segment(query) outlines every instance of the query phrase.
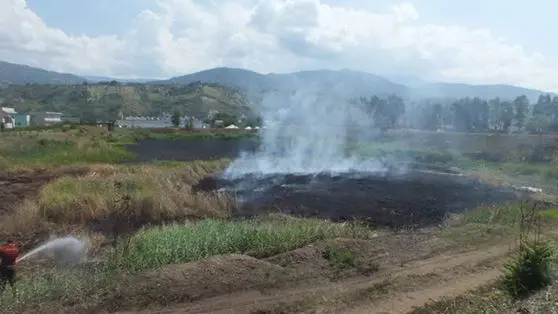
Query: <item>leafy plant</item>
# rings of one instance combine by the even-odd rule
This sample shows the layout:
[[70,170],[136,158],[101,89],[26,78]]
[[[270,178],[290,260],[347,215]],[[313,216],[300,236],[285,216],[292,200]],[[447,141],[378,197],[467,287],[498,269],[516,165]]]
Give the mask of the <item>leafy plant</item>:
[[331,266],[340,269],[345,269],[350,267],[354,267],[356,264],[356,260],[357,256],[356,252],[346,249],[333,245],[327,245],[323,257],[328,260]]
[[540,217],[534,205],[526,214],[521,206],[520,240],[518,254],[504,265],[504,272],[502,278],[503,289],[515,299],[522,298],[549,285],[553,281],[552,266],[554,259],[554,249],[550,243],[540,239]]

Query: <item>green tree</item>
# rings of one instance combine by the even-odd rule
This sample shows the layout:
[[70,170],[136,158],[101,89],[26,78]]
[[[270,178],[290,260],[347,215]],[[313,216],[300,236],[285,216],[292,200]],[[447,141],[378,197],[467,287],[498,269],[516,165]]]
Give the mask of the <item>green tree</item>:
[[171,122],[174,127],[177,128],[180,126],[181,122],[181,114],[179,110],[175,110],[172,115],[171,118]]
[[515,126],[520,130],[524,128],[525,126],[529,111],[529,103],[528,98],[524,95],[523,95],[516,98],[515,99],[513,103],[514,105],[514,116]]
[[187,119],[185,123],[185,127],[186,129],[190,130],[194,129],[194,117],[192,116],[188,118]]

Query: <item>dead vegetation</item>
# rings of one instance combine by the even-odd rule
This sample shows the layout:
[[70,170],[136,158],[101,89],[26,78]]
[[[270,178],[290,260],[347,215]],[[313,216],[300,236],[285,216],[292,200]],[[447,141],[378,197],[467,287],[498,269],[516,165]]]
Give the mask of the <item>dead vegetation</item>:
[[34,178],[32,173],[25,177],[30,181],[37,180],[33,190],[25,193],[26,197],[5,210],[0,226],[2,234],[24,240],[42,238],[53,233],[67,232],[75,229],[95,231],[112,238],[120,234],[130,233],[147,224],[158,224],[186,219],[221,218],[229,217],[235,205],[234,199],[230,196],[219,192],[209,193],[193,193],[192,186],[201,178],[223,169],[227,161],[220,160],[212,162],[195,162],[176,167],[147,165],[135,166],[115,166],[95,165],[70,172],[60,170],[56,172],[52,171],[42,181]]

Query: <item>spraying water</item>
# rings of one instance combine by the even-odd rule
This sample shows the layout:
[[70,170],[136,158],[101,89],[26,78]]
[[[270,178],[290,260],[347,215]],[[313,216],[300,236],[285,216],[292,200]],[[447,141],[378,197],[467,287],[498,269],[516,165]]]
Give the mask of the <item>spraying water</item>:
[[228,179],[240,178],[250,174],[266,175],[271,174],[302,174],[346,172],[376,172],[384,169],[383,164],[377,160],[363,160],[355,156],[347,155],[347,146],[349,137],[352,143],[357,145],[361,142],[369,141],[375,131],[371,117],[364,109],[330,93],[325,94],[308,89],[302,89],[289,94],[269,93],[264,96],[260,112],[264,121],[264,127],[260,132],[262,142],[260,148],[257,152],[243,155],[234,161],[224,173],[224,177]]
[[88,246],[85,242],[74,237],[64,237],[52,240],[32,250],[18,259],[18,263],[24,260],[41,257],[48,257],[53,259],[56,263],[63,264],[76,264],[87,254]]

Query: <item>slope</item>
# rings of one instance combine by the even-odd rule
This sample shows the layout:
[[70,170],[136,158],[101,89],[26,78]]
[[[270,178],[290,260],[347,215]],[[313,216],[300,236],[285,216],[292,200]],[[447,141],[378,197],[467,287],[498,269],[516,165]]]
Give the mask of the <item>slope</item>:
[[237,88],[251,96],[256,95],[266,90],[278,90],[289,91],[307,88],[332,91],[348,97],[354,97],[395,94],[401,97],[434,98],[456,98],[471,97],[512,99],[521,95],[525,95],[534,102],[544,91],[508,85],[480,85],[445,83],[427,83],[419,82],[416,78],[412,88],[402,84],[407,82],[396,83],[383,77],[362,71],[342,70],[324,70],[306,71],[278,74],[263,74],[243,69],[222,67],[171,78],[166,80],[150,82],[154,84],[174,84],[181,85],[199,81],[200,82],[214,83]]
[[0,61],[0,86],[12,84],[80,84],[87,80],[83,78],[72,74],[54,72],[30,66]]
[[484,85],[474,85],[454,83],[429,83],[413,89],[413,96],[419,97],[440,98],[454,98],[477,97],[485,99],[494,98],[498,97],[504,99],[511,100],[521,95],[526,95],[533,103],[537,100],[539,96],[545,92],[538,90],[502,84]]
[[91,118],[101,120],[117,118],[121,115],[128,116],[157,116],[163,113],[170,113],[177,109],[187,115],[206,116],[211,110],[216,110],[222,113],[233,115],[249,114],[250,110],[241,94],[229,88],[213,84],[212,85],[195,83],[190,85],[178,86],[161,86],[137,84],[124,85],[118,84],[108,84],[50,85],[11,85],[0,90],[0,97],[6,105],[13,107],[19,112],[42,111],[54,111],[61,112],[65,115],[87,119]]

